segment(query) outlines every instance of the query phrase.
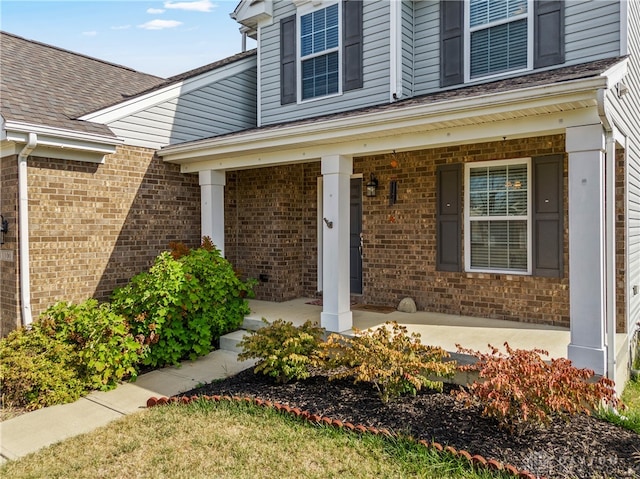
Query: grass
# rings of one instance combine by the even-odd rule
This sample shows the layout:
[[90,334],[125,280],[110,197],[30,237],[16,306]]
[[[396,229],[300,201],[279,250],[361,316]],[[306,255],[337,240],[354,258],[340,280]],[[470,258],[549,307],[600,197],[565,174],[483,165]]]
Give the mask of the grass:
[[314,426],[267,409],[245,404],[198,401],[187,405],[171,405],[153,408],[124,418],[96,431],[64,441],[21,459],[5,464],[0,470],[0,476],[16,478],[190,478],[216,477],[221,478],[355,478],[370,477],[403,478],[409,477],[442,479],[453,478],[485,479],[503,477],[486,471],[476,472],[459,459],[441,455],[417,445],[413,441],[350,433],[327,427]]
[[622,394],[621,399],[625,406],[625,409],[619,412],[607,410],[600,411],[599,417],[620,426],[640,434],[640,380],[637,379],[628,381]]

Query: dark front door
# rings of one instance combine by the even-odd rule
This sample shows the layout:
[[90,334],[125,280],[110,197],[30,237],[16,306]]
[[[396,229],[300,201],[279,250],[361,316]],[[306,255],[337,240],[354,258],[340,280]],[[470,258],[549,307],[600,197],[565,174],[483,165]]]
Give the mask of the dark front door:
[[362,294],[362,188],[363,182],[362,178],[351,178],[350,203],[350,290],[351,294]]

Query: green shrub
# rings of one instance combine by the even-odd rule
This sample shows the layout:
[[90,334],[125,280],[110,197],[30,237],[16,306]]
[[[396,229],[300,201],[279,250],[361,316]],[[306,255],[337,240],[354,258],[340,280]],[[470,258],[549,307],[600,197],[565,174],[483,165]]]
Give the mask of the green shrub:
[[252,282],[243,282],[238,278],[229,262],[222,257],[219,250],[215,249],[206,237],[201,248],[190,250],[185,247],[178,248],[174,246],[174,256],[169,252],[161,253],[150,270],[134,277],[126,286],[115,291],[112,298],[114,310],[128,317],[134,334],[151,347],[143,362],[148,365],[159,366],[167,364],[178,364],[180,360],[188,358],[193,360],[210,352],[220,336],[228,332],[238,329],[249,309],[245,298],[251,294]]
[[560,358],[547,361],[541,356],[548,356],[547,352],[539,349],[529,350],[513,349],[505,342],[506,354],[491,346],[492,352],[488,354],[458,347],[459,352],[472,355],[478,358],[477,364],[460,367],[463,371],[478,371],[480,380],[472,384],[467,391],[458,392],[457,397],[468,404],[478,404],[482,406],[484,415],[495,418],[501,427],[514,431],[523,431],[529,428],[543,426],[549,423],[553,416],[565,417],[582,412],[588,414],[595,410],[604,402],[614,407],[618,405],[612,381],[603,377],[594,382],[594,371],[575,368],[568,359]]
[[0,340],[0,382],[2,386],[2,400],[3,406],[19,407],[32,410],[47,406],[75,401],[86,393],[86,388],[77,371],[74,347],[49,336],[35,326],[32,330],[19,329],[10,333],[7,337]]
[[308,321],[296,328],[292,323],[279,319],[270,324],[263,317],[263,320],[267,325],[250,335],[245,336],[239,344],[243,351],[239,356],[240,361],[257,357],[259,361],[255,367],[254,372],[273,377],[279,383],[285,383],[295,379],[306,379],[309,375],[308,367],[312,362],[314,355],[317,351],[325,330]]
[[113,312],[109,303],[100,304],[94,299],[90,299],[80,304],[60,302],[50,307],[41,315],[36,327],[56,340],[72,346],[76,353],[76,366],[79,376],[85,383],[87,389],[109,390],[116,386],[117,382],[126,377],[136,378],[137,374],[136,367],[144,353],[142,344],[135,339],[125,318]]
[[382,402],[386,403],[391,399],[406,393],[416,394],[423,387],[434,390],[442,391],[442,382],[430,378],[452,376],[455,371],[455,361],[442,362],[449,355],[442,348],[422,345],[418,333],[407,334],[407,328],[394,322],[388,322],[382,327],[364,332],[356,331],[356,335],[352,338],[334,334],[321,346],[324,366],[328,368],[336,368],[330,379],[353,377],[355,382],[371,382],[375,387]]

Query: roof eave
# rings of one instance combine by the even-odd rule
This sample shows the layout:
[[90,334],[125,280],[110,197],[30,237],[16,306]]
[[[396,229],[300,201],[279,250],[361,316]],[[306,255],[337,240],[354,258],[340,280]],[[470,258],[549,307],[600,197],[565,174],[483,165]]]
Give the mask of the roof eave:
[[245,157],[249,151],[264,151],[289,145],[315,144],[326,141],[330,142],[343,141],[360,136],[373,135],[395,129],[399,130],[461,118],[480,117],[516,110],[541,108],[547,105],[557,105],[561,102],[567,104],[595,100],[597,90],[608,87],[607,77],[599,76],[589,78],[496,93],[491,93],[468,98],[462,98],[372,111],[336,118],[330,118],[317,121],[297,123],[271,128],[267,127],[229,135],[164,147],[158,153],[165,161],[184,165],[209,160],[228,159],[236,155]]
[[118,146],[124,141],[112,135],[103,135],[23,122],[6,120],[3,124],[0,134],[4,152],[10,152],[12,147],[28,143],[29,133],[35,133],[37,137],[37,146],[30,156],[44,156],[97,163],[103,163],[105,155],[114,154]]

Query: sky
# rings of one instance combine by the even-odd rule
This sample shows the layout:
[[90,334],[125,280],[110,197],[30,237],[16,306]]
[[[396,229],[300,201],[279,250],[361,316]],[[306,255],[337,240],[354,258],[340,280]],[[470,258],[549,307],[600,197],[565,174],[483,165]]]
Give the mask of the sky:
[[[242,51],[242,40],[238,23],[229,16],[239,2],[235,0],[51,0],[0,0],[0,29],[19,36],[129,67],[142,72],[166,78],[216,61]],[[247,48],[253,48],[256,43],[248,39]]]

